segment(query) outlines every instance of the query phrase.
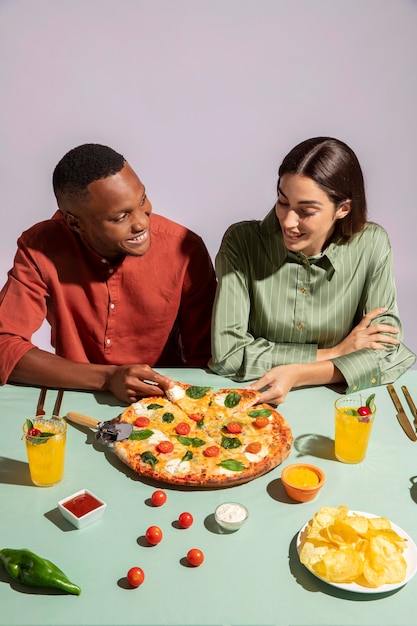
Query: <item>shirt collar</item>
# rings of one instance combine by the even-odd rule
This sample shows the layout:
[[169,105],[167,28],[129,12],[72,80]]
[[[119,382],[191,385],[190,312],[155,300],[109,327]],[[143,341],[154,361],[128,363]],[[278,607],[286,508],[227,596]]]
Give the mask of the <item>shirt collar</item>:
[[295,262],[303,265],[307,262],[311,265],[316,265],[323,268],[327,272],[329,279],[338,268],[341,262],[340,245],[333,243],[329,244],[325,251],[314,257],[307,258],[304,254],[291,252],[284,246],[282,232],[274,207],[260,223],[260,231],[268,254],[275,268],[278,269],[286,262]]

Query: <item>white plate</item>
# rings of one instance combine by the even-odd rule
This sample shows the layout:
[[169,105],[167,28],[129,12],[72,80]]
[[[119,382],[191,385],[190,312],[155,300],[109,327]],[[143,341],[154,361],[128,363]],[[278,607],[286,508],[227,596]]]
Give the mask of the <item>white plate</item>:
[[[385,584],[375,588],[365,587],[356,583],[334,583],[324,579],[308,568],[316,577],[330,585],[345,590],[355,592],[372,594],[390,592],[403,586],[410,581],[412,577],[416,574],[417,568],[417,547],[414,541],[407,533],[394,523],[390,522],[392,528],[398,535],[407,540],[407,546],[404,551],[403,554],[407,564],[406,576],[402,582],[393,584]],[[356,511],[349,511],[348,515],[355,514],[369,518],[381,517],[380,516],[364,512]],[[299,554],[301,543],[301,535],[310,522],[307,522],[300,531],[297,537],[297,550]]]

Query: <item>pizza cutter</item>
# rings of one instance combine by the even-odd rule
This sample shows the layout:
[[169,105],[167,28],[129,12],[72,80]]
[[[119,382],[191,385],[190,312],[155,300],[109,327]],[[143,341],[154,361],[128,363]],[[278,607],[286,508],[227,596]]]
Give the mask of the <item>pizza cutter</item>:
[[133,430],[133,426],[130,423],[120,422],[120,415],[108,421],[100,421],[91,417],[82,414],[71,412],[66,413],[66,419],[81,426],[85,426],[90,428],[97,429],[95,435],[96,438],[106,443],[110,443],[123,440],[128,439]]

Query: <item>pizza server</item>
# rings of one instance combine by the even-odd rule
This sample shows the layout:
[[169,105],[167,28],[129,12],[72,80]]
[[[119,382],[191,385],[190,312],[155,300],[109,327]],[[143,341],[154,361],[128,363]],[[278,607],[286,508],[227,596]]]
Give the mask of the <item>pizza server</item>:
[[66,413],[66,419],[71,422],[94,429],[97,429],[95,435],[96,438],[106,443],[110,443],[127,439],[132,434],[133,428],[131,424],[122,422],[120,424],[120,415],[108,421],[100,421],[91,417],[82,414],[71,412]]

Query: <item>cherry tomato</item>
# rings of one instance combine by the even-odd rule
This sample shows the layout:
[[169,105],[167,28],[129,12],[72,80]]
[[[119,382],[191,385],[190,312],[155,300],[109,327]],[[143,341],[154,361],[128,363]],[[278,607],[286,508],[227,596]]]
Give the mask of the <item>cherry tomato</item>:
[[144,416],[138,416],[135,420],[134,425],[140,428],[143,428],[149,425],[150,424],[150,420],[148,417]]
[[191,565],[196,567],[202,564],[204,560],[204,555],[202,551],[198,549],[194,548],[190,550],[189,550],[187,554],[187,559],[190,564]]
[[367,416],[371,414],[371,410],[366,406],[362,406],[358,408],[358,412],[360,416]]
[[159,442],[157,446],[157,449],[159,452],[164,454],[172,452],[174,448],[174,446],[172,442],[168,440],[164,440],[160,442]]
[[262,416],[255,418],[255,426],[259,428],[263,428],[267,426],[269,423],[269,419],[266,417]]
[[156,526],[151,526],[146,530],[145,537],[148,542],[152,545],[157,545],[161,541],[163,536],[160,528]]
[[246,452],[254,454],[258,454],[261,450],[262,448],[262,444],[259,442],[252,442],[248,444],[245,449]]
[[180,422],[176,427],[176,433],[179,435],[185,435],[189,434],[191,428],[190,425],[184,422]]
[[38,429],[33,427],[27,431],[27,435],[34,437],[36,437],[40,435],[41,433],[42,432]]
[[196,422],[200,422],[203,418],[204,417],[200,414],[189,414],[189,418]]
[[185,529],[190,527],[193,523],[193,516],[188,512],[184,512],[180,514],[178,518],[178,522],[181,528]]
[[141,568],[137,567],[132,567],[127,573],[127,579],[129,583],[132,587],[139,587],[144,581],[145,576],[144,572]]
[[203,452],[204,456],[209,457],[209,458],[212,457],[218,456],[220,449],[218,446],[213,445],[206,448],[205,448]]
[[167,497],[166,493],[162,490],[157,490],[152,493],[151,500],[153,505],[158,507],[166,503]]
[[242,425],[237,422],[229,422],[226,426],[227,429],[230,433],[237,434],[242,432]]

